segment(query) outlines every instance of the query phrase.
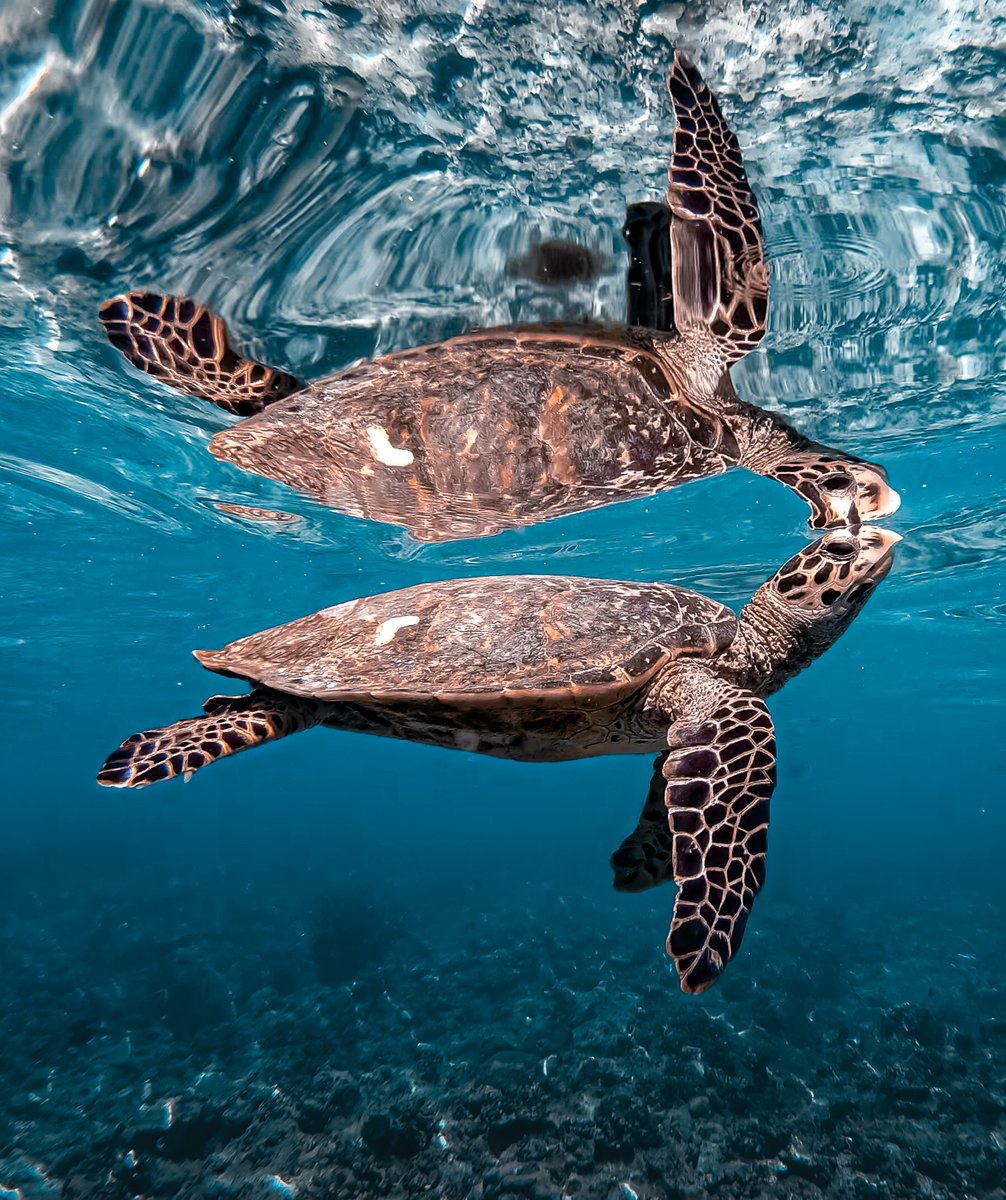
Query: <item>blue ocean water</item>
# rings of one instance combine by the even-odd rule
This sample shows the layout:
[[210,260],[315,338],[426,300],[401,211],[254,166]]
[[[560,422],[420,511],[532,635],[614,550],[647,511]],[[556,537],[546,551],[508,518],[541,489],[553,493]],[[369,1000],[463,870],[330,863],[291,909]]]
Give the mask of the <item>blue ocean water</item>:
[[[988,4],[625,3],[577,0],[551,10],[519,0],[384,0],[372,6],[9,0],[0,10],[0,474],[5,516],[2,550],[6,902],[0,928],[0,1196],[479,1197],[1002,1196],[1006,1183],[1006,1011],[1004,717],[1006,130],[1000,97],[1006,17]],[[425,546],[391,527],[346,517],[209,457],[204,445],[230,418],[133,372],[105,341],[96,317],[100,301],[130,285],[192,294],[226,316],[243,348],[305,376],[484,325],[567,318],[618,321],[624,312],[624,206],[661,197],[671,129],[663,82],[675,45],[695,57],[737,132],[760,204],[773,275],[769,337],[732,372],[742,397],[783,413],[807,435],[886,465],[903,505],[889,524],[903,535],[892,573],[836,647],[771,701],[780,748],[767,877],[739,955],[710,993],[683,996],[663,951],[671,892],[614,893],[607,857],[634,825],[650,776],[647,756],[532,766],[316,729],[160,789],[109,793],[92,782],[105,755],[129,732],[193,714],[218,685],[188,653],[358,595],[459,575],[545,571],[680,582],[737,607],[808,538],[803,505],[774,482],[738,471],[661,495],[481,540]],[[600,277],[558,290],[507,274],[506,263],[540,237],[573,238],[601,255]],[[283,511],[292,521],[248,521],[219,504]]]

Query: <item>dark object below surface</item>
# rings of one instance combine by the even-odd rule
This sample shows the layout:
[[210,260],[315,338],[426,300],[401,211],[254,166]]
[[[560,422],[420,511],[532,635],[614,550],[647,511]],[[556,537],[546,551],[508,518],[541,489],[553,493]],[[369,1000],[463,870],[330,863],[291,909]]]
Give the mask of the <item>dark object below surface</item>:
[[592,281],[600,272],[602,264],[600,256],[587,247],[565,239],[548,239],[530,247],[522,256],[508,261],[506,270],[509,277],[525,278],[544,285],[556,286]]
[[675,332],[672,277],[671,273],[670,210],[666,204],[659,202],[639,202],[628,206],[622,232],[629,248],[630,262],[627,274],[627,324],[631,327],[642,327],[666,333]]
[[[631,328],[536,326],[487,329],[363,361],[310,383],[243,355],[230,342],[225,320],[187,297],[137,290],[115,296],[98,313],[110,340],[134,367],[179,390],[246,419],[217,432],[208,443],[212,456],[291,488],[349,515],[400,525],[421,542],[481,537],[657,492],[741,466],[776,479],[808,502],[814,529],[851,525],[892,514],[900,503],[882,468],[805,439],[778,416],[741,401],[732,388],[729,369],[761,343],[768,319],[769,277],[756,197],[746,177],[737,139],[693,63],[676,52],[669,81],[674,127],[665,210],[659,205],[633,206],[626,221],[637,294],[629,301]],[[604,256],[570,243],[545,240],[532,248],[518,266],[531,276],[555,282],[585,277],[604,263]],[[663,280],[671,274],[673,315],[664,298]]]

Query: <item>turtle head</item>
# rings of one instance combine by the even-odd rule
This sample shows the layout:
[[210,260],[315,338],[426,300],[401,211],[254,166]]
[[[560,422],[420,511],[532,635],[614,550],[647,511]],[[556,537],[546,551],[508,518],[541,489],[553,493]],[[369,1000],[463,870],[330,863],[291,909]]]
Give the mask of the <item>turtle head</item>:
[[850,460],[846,468],[854,481],[855,489],[855,507],[861,521],[877,520],[892,515],[900,508],[901,499],[898,493],[889,485],[886,471],[880,465],[858,460]]
[[863,527],[853,532],[848,529],[832,530],[793,556],[760,591],[770,591],[780,607],[791,612],[795,624],[843,621],[842,628],[854,617],[874,589],[890,570],[894,546],[901,540],[900,535],[878,527]]
[[762,585],[742,614],[741,628],[748,662],[771,692],[828,648],[846,629],[891,568],[894,548],[901,536],[877,526],[830,531],[789,559],[769,581]]
[[892,514],[900,507],[900,495],[888,484],[886,470],[877,464],[849,458],[844,460],[824,460],[799,464],[793,477],[781,476],[801,493],[811,506],[811,527],[819,529],[858,525],[862,522],[876,520]]

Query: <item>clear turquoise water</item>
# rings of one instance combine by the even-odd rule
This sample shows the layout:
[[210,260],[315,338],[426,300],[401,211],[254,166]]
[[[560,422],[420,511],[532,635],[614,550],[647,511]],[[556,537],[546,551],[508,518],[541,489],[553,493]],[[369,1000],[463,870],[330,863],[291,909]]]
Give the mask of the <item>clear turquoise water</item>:
[[[12,2],[0,15],[0,347],[6,367],[0,416],[5,784],[0,1187],[26,1196],[271,1195],[285,1179],[303,1196],[445,1195],[762,1195],[994,1195],[1004,1180],[1004,699],[1006,131],[1000,99],[1004,17],[975,4],[684,5],[570,4],[558,16],[519,1],[321,6],[296,16],[268,4],[52,3],[41,10]],[[743,397],[783,412],[807,434],[885,464],[904,501],[892,524],[904,537],[892,574],[835,649],[772,701],[781,747],[768,876],[740,955],[718,987],[699,1000],[680,995],[662,956],[670,895],[617,896],[607,858],[634,823],[650,776],[645,757],[530,767],[318,730],[210,770],[190,783],[133,794],[103,792],[91,781],[105,754],[130,731],[193,713],[215,685],[188,653],[356,595],[461,574],[549,570],[681,582],[737,606],[807,537],[801,503],[771,482],[738,472],[660,496],[481,541],[421,547],[393,529],[344,517],[209,458],[204,443],[228,418],[138,377],[102,340],[98,302],[129,284],[189,292],[225,314],[252,352],[307,376],[479,325],[574,316],[618,320],[623,310],[620,229],[627,201],[659,198],[671,130],[661,84],[674,44],[695,56],[737,130],[761,208],[774,279],[769,338],[733,375]],[[504,264],[536,235],[574,237],[607,256],[600,279],[557,293],[506,276]],[[252,1092],[257,1106],[240,1135],[222,1126],[173,1159],[144,1135],[168,1098],[218,1114]],[[347,1071],[359,1093],[344,1113],[333,1101],[316,1132],[288,1113],[325,1089],[324,1069]],[[651,1120],[657,1132],[614,1160],[590,1141],[609,1094],[633,1136]],[[366,1119],[416,1110],[420,1145],[385,1152]],[[485,1129],[528,1111],[549,1126],[493,1151]],[[218,511],[218,502],[284,510],[296,523],[258,526]],[[729,1142],[737,1095],[754,1145]],[[835,1115],[825,1090],[857,1096],[858,1115]],[[742,1071],[747,1037],[759,1039],[758,1066]],[[842,1152],[843,1138],[901,1150]],[[590,1018],[559,1001],[590,992]]]

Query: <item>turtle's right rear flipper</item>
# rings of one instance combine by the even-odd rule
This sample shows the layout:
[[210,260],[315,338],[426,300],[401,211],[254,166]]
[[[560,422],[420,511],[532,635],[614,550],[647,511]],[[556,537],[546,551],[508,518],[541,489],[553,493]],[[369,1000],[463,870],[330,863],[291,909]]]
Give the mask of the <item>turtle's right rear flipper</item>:
[[303,385],[292,376],[241,356],[230,346],[226,324],[222,319],[188,299],[151,293],[130,292],[105,302],[98,313],[110,342],[136,367],[174,387],[211,402],[236,415],[247,416],[261,411],[269,404],[301,389]]
[[259,689],[246,696],[213,696],[204,705],[205,716],[178,721],[171,725],[143,731],[128,738],[108,757],[97,777],[98,784],[110,787],[142,787],[181,775],[187,779],[196,771],[216,760],[312,727],[321,719],[319,706],[311,701]]

